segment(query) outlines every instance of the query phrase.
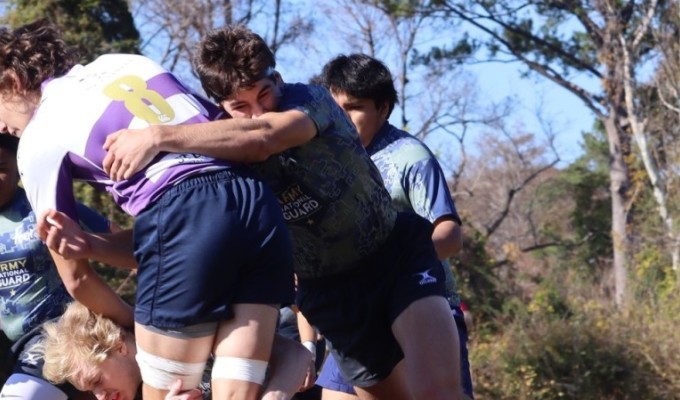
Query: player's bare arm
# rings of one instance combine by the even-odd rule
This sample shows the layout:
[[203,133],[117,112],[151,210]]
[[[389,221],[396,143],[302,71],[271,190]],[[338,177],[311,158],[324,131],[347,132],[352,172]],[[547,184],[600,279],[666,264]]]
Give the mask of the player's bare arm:
[[462,230],[460,225],[456,221],[449,217],[444,217],[434,221],[434,230],[432,235],[432,239],[439,259],[443,260],[457,255],[462,248]]
[[109,136],[106,141],[104,147],[108,152],[103,164],[106,173],[114,180],[128,179],[146,165],[160,152],[196,153],[235,162],[256,162],[265,160],[272,155],[303,144],[312,139],[317,133],[316,124],[306,115],[297,109],[283,112],[271,112],[254,119],[236,118],[197,124],[179,125],[156,125],[140,130],[121,130]]
[[72,297],[94,312],[106,316],[122,326],[129,327],[133,327],[133,308],[123,301],[103,280],[90,265],[88,261],[83,259],[71,260],[64,259],[51,249],[49,250],[53,258],[59,274],[67,290]]

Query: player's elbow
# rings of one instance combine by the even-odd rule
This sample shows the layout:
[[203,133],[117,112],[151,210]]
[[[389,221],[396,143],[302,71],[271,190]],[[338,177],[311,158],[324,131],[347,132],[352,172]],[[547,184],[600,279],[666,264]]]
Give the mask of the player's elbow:
[[463,245],[456,245],[455,243],[449,242],[437,241],[439,242],[435,242],[435,250],[437,254],[439,260],[444,260],[456,256],[460,251]]
[[433,243],[439,259],[443,260],[458,255],[462,248],[463,244],[462,237],[462,233],[459,225],[455,224],[451,229],[444,232],[440,229],[435,231],[432,237]]
[[462,249],[463,245],[462,234],[459,232],[451,241],[450,246],[449,244],[450,253],[449,257],[457,256],[460,252]]
[[65,287],[68,292],[74,299],[79,300],[81,294],[85,292],[87,287],[88,283],[87,275],[74,272],[66,275],[67,276],[62,275],[62,280]]

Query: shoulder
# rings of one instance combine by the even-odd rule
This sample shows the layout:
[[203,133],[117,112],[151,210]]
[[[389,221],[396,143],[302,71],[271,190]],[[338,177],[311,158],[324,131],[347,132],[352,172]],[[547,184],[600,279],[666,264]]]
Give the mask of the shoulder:
[[[53,161],[55,153],[60,152],[60,157],[66,152],[58,150],[63,148],[57,137],[60,130],[61,120],[47,117],[45,112],[37,112],[22,134],[17,153],[17,162],[22,178],[27,174],[45,172],[49,161]],[[50,114],[57,115],[57,111],[51,112],[50,110]],[[45,111],[42,107],[39,111]]]
[[285,84],[283,95],[278,111],[282,112],[286,111],[295,110],[302,112],[314,122],[319,133],[332,132],[344,137],[346,136],[358,139],[355,129],[345,112],[339,107],[333,99],[328,90],[320,86],[301,84]]
[[416,137],[387,123],[376,136],[374,140],[367,150],[372,155],[377,154],[397,156],[406,159],[410,159],[414,161],[421,160],[426,160],[435,157],[426,145]]
[[[23,188],[19,187],[11,201],[0,212],[0,219],[5,220],[12,220],[18,224],[21,220],[32,216],[33,212],[25,192]],[[18,217],[20,220],[16,221]]]
[[334,102],[329,92],[324,87],[299,83],[295,83],[293,84],[284,84],[283,95],[280,106],[281,110],[291,109],[298,106],[316,104],[330,102]]

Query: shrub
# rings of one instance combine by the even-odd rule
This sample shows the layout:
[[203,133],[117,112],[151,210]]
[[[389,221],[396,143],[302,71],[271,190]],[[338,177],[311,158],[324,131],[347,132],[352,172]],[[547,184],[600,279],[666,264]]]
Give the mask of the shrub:
[[[629,399],[676,399],[680,390],[680,369],[676,360],[680,347],[679,337],[680,317],[670,318],[664,314],[637,307],[626,312],[613,312],[591,302],[575,306],[571,303],[569,312],[554,313],[552,307],[526,307],[526,312],[517,315],[499,334],[476,338],[471,342],[470,353],[477,399],[537,399],[541,400],[564,399],[622,400]],[[562,307],[567,303],[551,294],[535,296],[543,302],[548,298]]]

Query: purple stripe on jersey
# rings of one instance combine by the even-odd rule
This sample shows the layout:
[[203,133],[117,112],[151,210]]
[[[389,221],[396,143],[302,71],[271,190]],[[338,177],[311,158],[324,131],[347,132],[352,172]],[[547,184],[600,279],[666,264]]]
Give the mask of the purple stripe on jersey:
[[77,207],[73,195],[73,182],[70,165],[66,160],[66,156],[62,160],[58,175],[55,194],[55,203],[56,209],[63,212],[71,218],[77,221],[78,219]]
[[103,148],[103,145],[107,136],[121,129],[128,128],[134,116],[131,112],[126,109],[124,102],[120,101],[112,101],[102,114],[102,115],[92,128],[91,133],[88,139],[85,151],[85,157],[93,162],[101,169],[106,152]]
[[92,163],[86,159],[73,153],[69,153],[68,158],[74,167],[73,170],[73,178],[79,180],[86,181],[99,190],[104,190],[107,186],[104,182],[108,181],[109,177],[100,169],[96,169],[92,168]]
[[132,180],[122,181],[115,184],[112,189],[111,194],[117,199],[117,203],[130,215],[135,216],[164,193],[167,189],[189,177],[204,172],[228,169],[230,167],[224,163],[217,162],[209,163],[202,162],[194,164],[182,164],[173,166],[171,174],[164,174],[157,182],[152,182],[146,178],[143,174],[137,174]]
[[164,73],[154,77],[147,81],[147,87],[159,93],[165,98],[178,94],[187,94],[208,112],[207,118],[213,120],[222,116],[223,112],[212,102],[186,88],[175,76],[168,73]]
[[202,96],[194,94],[194,97],[200,102],[202,106],[208,110],[208,118],[211,120],[216,120],[225,117],[226,113],[222,109],[218,107],[211,101],[207,99]]
[[191,92],[183,86],[175,77],[168,73],[162,73],[151,78],[147,82],[147,88],[157,92],[167,99],[171,96],[178,94],[187,93]]
[[[104,174],[102,166],[106,153],[102,147],[107,136],[121,129],[127,129],[135,116],[126,107],[125,102],[112,99],[110,103],[91,129],[83,157],[72,156],[71,160],[77,167],[79,178],[88,181],[95,186],[103,185],[113,196],[116,203],[128,213],[134,216],[162,194],[167,188],[188,177],[208,170],[229,168],[228,164],[223,162],[203,160],[192,163],[179,163],[167,167],[160,176],[156,176],[152,182],[147,176],[145,170],[140,171],[130,179],[114,183]],[[165,99],[177,95],[185,95],[184,99],[177,104],[183,110],[174,110],[186,115],[193,115],[184,121],[179,121],[183,124],[205,122],[219,115],[220,111],[215,105],[197,96],[193,96],[174,76],[168,73],[162,73],[146,80],[146,88],[159,94]],[[163,155],[161,153],[150,165],[155,164]]]
[[[112,100],[111,104],[105,110],[100,118],[94,125],[91,131],[86,148],[85,154],[87,158],[93,161],[100,167],[106,154],[102,147],[107,136],[119,130],[128,128],[134,116],[131,112],[127,110],[123,101],[116,101]],[[190,123],[203,122],[214,119],[220,116],[221,112],[214,104],[199,96],[191,95],[177,79],[172,75],[168,73],[163,73],[150,79],[146,82],[147,88],[156,92],[166,99],[174,95],[183,94],[187,94],[206,110],[208,114],[205,116],[200,114],[189,120],[181,123]]]

